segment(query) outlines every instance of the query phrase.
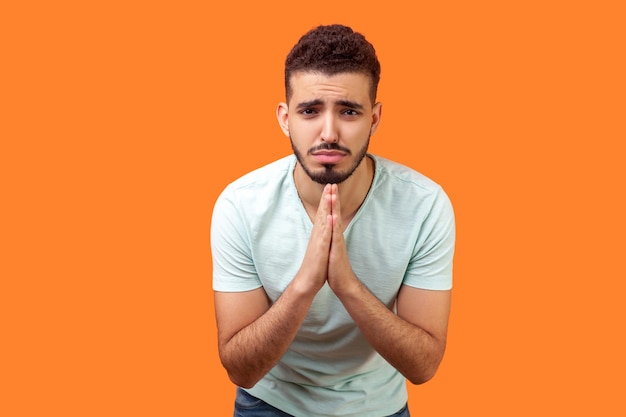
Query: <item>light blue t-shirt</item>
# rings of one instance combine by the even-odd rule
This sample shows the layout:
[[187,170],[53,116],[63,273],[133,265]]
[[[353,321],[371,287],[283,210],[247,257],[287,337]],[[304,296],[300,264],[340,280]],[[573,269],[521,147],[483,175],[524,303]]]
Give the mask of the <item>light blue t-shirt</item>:
[[[431,290],[449,290],[452,285],[452,266],[455,238],[454,214],[449,199],[439,185],[412,169],[377,156],[369,155],[375,162],[375,175],[368,195],[344,232],[350,263],[355,274],[376,297],[392,309],[401,285]],[[404,406],[407,400],[406,379],[371,347],[336,296],[326,283],[318,293],[292,344],[276,366],[252,388],[247,391],[280,409],[295,416],[318,417],[336,416],[379,417],[392,414]],[[245,175],[226,187],[215,204],[211,230],[211,242],[213,261],[213,290],[225,292],[241,292],[263,287],[274,303],[299,270],[312,231],[312,223],[296,191],[293,175],[296,159],[290,155]]]

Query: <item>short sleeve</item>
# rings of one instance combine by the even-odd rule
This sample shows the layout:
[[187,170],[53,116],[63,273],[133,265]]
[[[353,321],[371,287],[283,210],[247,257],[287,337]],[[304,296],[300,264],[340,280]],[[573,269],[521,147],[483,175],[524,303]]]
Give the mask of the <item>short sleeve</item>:
[[214,291],[231,292],[239,292],[252,290],[262,286],[253,261],[250,242],[244,218],[238,206],[233,188],[228,186],[218,198],[214,207],[211,224],[211,246],[213,270],[213,287]]
[[448,290],[452,288],[452,275],[456,233],[455,228],[455,220],[452,205],[448,197],[443,190],[439,187],[434,195],[430,209],[423,220],[415,247],[404,278],[403,284],[418,288],[432,290]]

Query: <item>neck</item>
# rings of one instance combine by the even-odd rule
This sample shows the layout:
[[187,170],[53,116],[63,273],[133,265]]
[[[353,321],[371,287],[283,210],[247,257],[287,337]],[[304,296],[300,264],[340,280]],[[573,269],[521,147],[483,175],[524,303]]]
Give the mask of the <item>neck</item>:
[[[342,215],[345,226],[349,221],[356,213],[366,197],[373,180],[375,165],[373,159],[367,155],[350,177],[338,185],[338,190],[342,211]],[[297,161],[294,171],[294,181],[300,198],[309,216],[313,218],[317,210],[323,189],[325,185],[313,181],[304,171]]]

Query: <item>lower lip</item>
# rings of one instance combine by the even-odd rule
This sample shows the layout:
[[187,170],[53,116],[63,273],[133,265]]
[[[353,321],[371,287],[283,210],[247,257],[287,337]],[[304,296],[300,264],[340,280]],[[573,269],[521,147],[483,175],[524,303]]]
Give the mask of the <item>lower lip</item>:
[[345,155],[341,154],[319,154],[317,155],[313,155],[313,156],[319,163],[326,164],[334,164],[340,162],[344,157],[345,159]]

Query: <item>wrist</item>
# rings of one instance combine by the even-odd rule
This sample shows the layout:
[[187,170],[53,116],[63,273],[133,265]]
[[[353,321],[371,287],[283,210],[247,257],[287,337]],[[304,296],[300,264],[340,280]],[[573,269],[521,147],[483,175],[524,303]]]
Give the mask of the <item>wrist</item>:
[[356,275],[351,271],[345,277],[339,280],[329,280],[330,287],[337,296],[339,298],[342,300],[359,297],[359,295],[365,287],[363,285]]
[[312,299],[317,293],[323,285],[325,281],[317,280],[301,272],[299,272],[294,278],[289,286],[291,291],[293,292],[295,296],[301,299]]

